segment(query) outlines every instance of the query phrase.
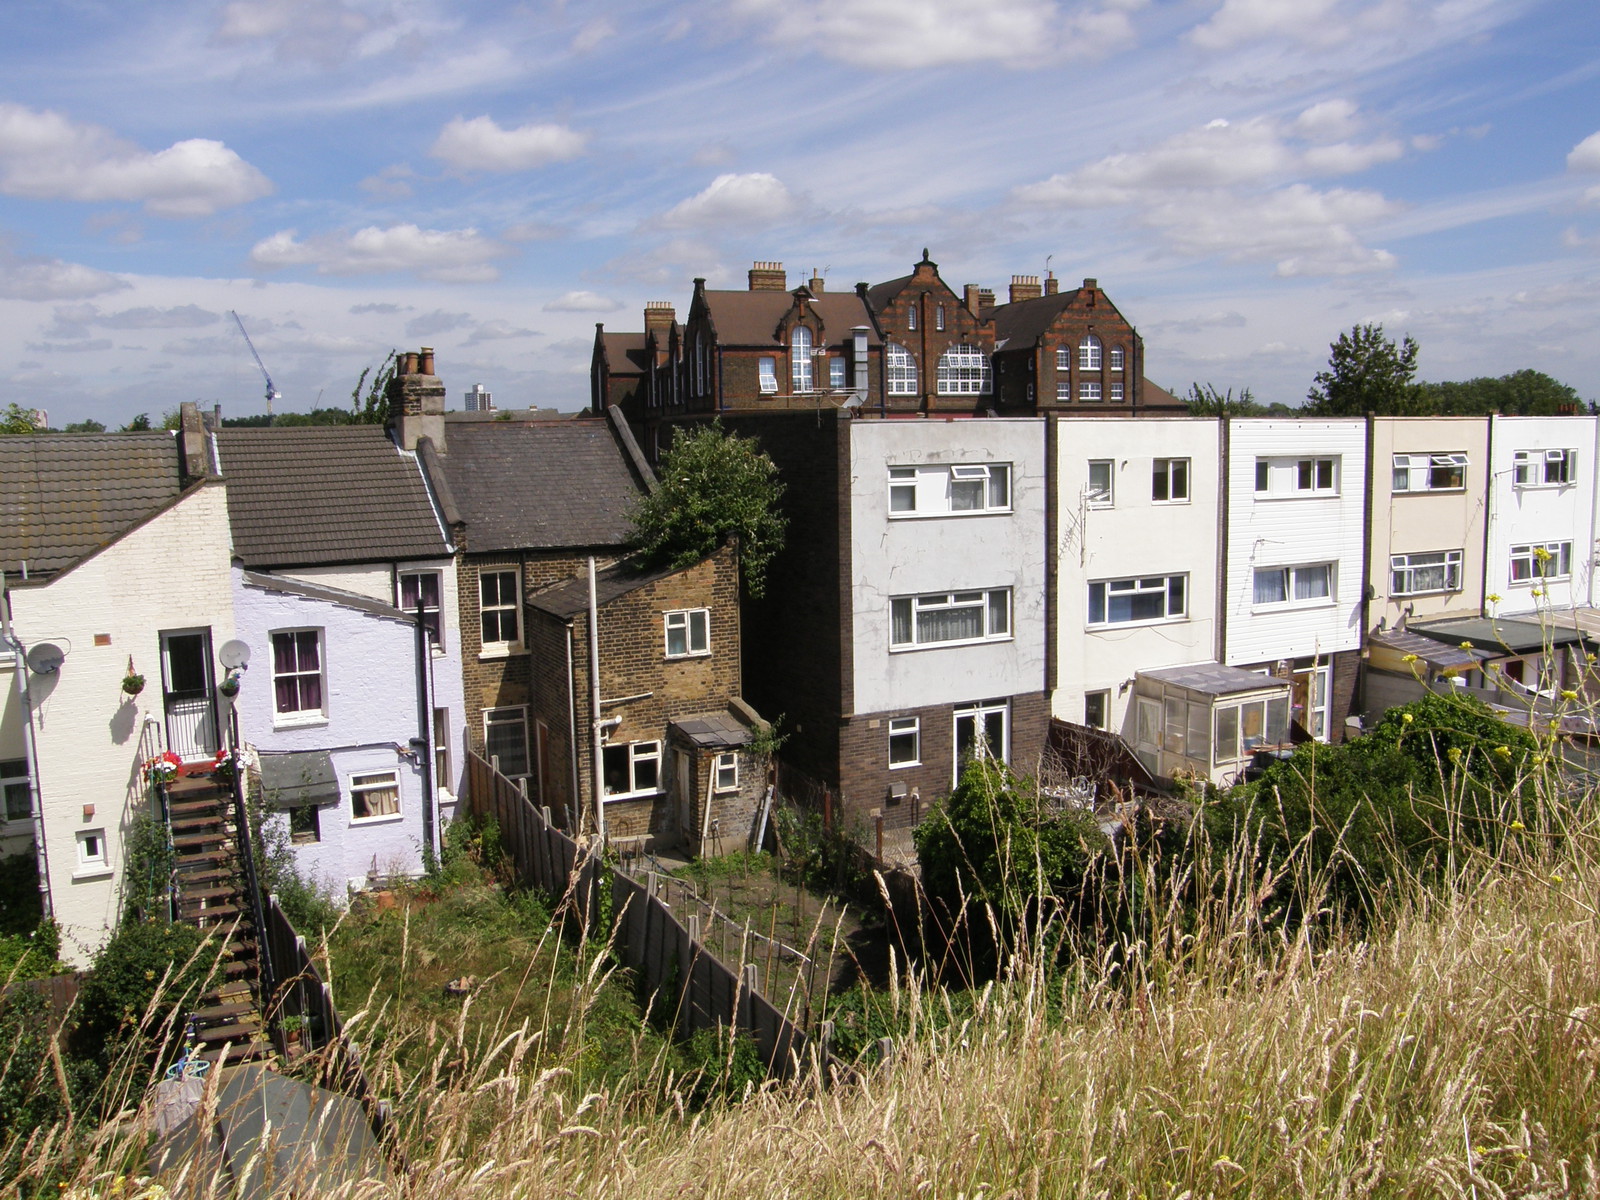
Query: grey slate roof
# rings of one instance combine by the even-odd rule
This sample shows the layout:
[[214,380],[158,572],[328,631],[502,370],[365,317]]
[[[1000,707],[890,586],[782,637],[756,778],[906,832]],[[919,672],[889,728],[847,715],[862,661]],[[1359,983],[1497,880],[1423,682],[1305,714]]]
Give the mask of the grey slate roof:
[[[1034,346],[1047,331],[1061,312],[1079,300],[1081,288],[1055,294],[1017,301],[995,307],[986,314],[994,321],[996,342],[1004,341],[1009,349],[1017,349]],[[1114,309],[1101,293],[1101,298],[1107,306]]]
[[677,719],[670,723],[670,727],[699,747],[710,749],[730,749],[748,745],[753,737],[752,730],[731,712],[723,711],[698,714]]
[[[640,570],[634,562],[627,560],[596,571],[596,602],[601,606],[640,587],[675,573],[672,569]],[[568,619],[586,611],[588,603],[588,578],[586,572],[545,588],[528,598],[528,605],[563,619]]]
[[234,553],[250,567],[304,565],[446,557],[450,553],[416,460],[397,451],[382,427],[360,426],[224,429],[218,434],[222,472],[227,484]]
[[630,534],[629,513],[644,491],[625,451],[605,419],[575,418],[557,421],[497,421],[485,423],[448,423],[441,465],[456,506],[466,525],[466,547],[471,553],[592,546],[620,547]]
[[14,578],[25,561],[31,578],[59,572],[125,532],[180,494],[180,459],[173,433],[159,432],[93,435],[42,434],[0,437],[0,568]]
[[[796,302],[792,292],[772,290],[709,290],[703,293],[720,344],[724,346],[777,346],[777,324]],[[864,326],[869,330],[868,343],[877,346],[881,341],[868,311],[856,293],[825,293],[812,301],[812,306],[822,320],[827,344],[837,344],[849,341],[856,326]]]
[[909,274],[901,277],[874,285],[867,290],[868,303],[875,312],[881,312],[910,282],[913,276]]
[[275,808],[314,806],[337,802],[341,796],[329,749],[291,752],[263,752],[259,757],[262,787],[268,804]]

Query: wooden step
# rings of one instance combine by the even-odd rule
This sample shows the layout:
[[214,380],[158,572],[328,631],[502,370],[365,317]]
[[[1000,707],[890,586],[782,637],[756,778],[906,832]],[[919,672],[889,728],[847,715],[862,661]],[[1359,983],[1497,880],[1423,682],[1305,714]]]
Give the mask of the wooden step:
[[231,809],[231,804],[224,804],[216,797],[203,798],[177,799],[169,801],[168,810],[171,817],[176,818],[182,816],[201,815],[213,813],[223,813]]
[[253,1018],[259,1027],[259,1020],[254,1003],[248,1000],[233,1003],[217,1004],[193,1010],[188,1014],[191,1021],[201,1028],[214,1028],[228,1024],[239,1023],[238,1018]]
[[261,1023],[252,1012],[249,1019],[227,1024],[209,1026],[200,1030],[198,1036],[202,1044],[215,1045],[225,1042],[244,1042],[262,1033]]
[[199,901],[204,901],[239,897],[242,889],[235,883],[225,883],[220,885],[202,888],[189,887],[180,885],[179,892],[179,901],[183,904]]
[[174,835],[227,825],[227,816],[219,811],[211,813],[193,813],[180,816],[174,815],[170,821],[170,830]]
[[257,1037],[249,1041],[210,1047],[200,1052],[199,1057],[213,1063],[229,1064],[253,1061],[274,1056],[274,1046],[264,1038]]
[[218,846],[232,841],[232,833],[224,829],[207,832],[188,833],[174,836],[172,840],[175,848],[179,850],[192,850],[207,846]]
[[225,903],[202,907],[184,905],[180,899],[179,917],[187,921],[231,921],[240,915],[241,910],[238,905]]

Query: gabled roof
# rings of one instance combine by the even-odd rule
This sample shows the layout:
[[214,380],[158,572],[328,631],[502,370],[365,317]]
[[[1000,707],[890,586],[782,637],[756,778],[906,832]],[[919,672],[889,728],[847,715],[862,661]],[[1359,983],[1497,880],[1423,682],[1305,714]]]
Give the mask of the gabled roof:
[[[703,294],[719,343],[724,346],[776,346],[778,324],[795,304],[794,292],[771,290],[707,290]],[[829,343],[841,343],[850,340],[854,327],[863,326],[869,330],[869,345],[879,345],[880,341],[870,314],[856,293],[825,293],[812,301],[813,307],[822,320]]]
[[[631,559],[596,571],[596,603],[600,606],[656,581],[690,568],[668,568],[642,569]],[[527,602],[532,607],[562,619],[569,619],[585,611],[588,604],[588,576],[584,573],[545,588],[529,597]]]
[[608,369],[612,375],[643,374],[649,366],[646,342],[647,335],[643,332],[603,332],[602,338]]
[[56,574],[117,537],[178,496],[181,487],[180,458],[174,433],[158,431],[104,435],[46,434],[0,437],[0,568],[14,578],[25,562],[30,578]]
[[[1074,305],[1081,298],[1081,288],[1005,304],[986,311],[985,315],[994,321],[996,343],[1005,342],[1007,349],[1032,348],[1049,329],[1061,312]],[[1115,306],[1099,292],[1100,301],[1115,313]]]
[[235,555],[251,568],[446,557],[450,552],[416,459],[397,450],[382,427],[363,425],[222,430],[218,435],[222,472],[226,481]]
[[478,424],[448,424],[446,450],[438,458],[458,511],[467,528],[467,547],[471,552],[623,545],[630,533],[629,514],[644,491],[643,483],[607,419],[572,418],[558,421],[495,421]]
[[905,289],[912,279],[913,275],[910,274],[871,286],[867,292],[868,303],[874,312],[882,312],[887,305]]

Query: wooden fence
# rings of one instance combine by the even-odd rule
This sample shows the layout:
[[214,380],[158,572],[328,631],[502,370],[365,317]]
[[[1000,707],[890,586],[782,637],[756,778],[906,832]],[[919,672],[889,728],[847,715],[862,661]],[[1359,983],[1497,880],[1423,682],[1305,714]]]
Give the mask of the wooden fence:
[[[809,1052],[806,1034],[760,994],[758,971],[754,962],[730,969],[701,942],[698,916],[688,916],[686,925],[642,883],[605,865],[595,847],[582,846],[552,824],[547,811],[537,808],[518,787],[477,754],[469,753],[465,810],[482,819],[494,818],[523,883],[543,890],[561,910],[574,915],[585,932],[601,933],[602,887],[608,885],[612,907],[611,944],[616,958],[638,974],[657,1011],[670,1016],[681,1036],[720,1026],[749,1033],[770,1076],[788,1077],[807,1064]],[[825,1047],[816,1047],[825,1069],[829,1064]]]
[[0,988],[0,996],[15,989],[26,989],[40,995],[45,1001],[47,1008],[47,1020],[52,1031],[59,1030],[69,1010],[75,1001],[83,981],[86,977],[86,972],[79,971],[40,979],[27,980]]

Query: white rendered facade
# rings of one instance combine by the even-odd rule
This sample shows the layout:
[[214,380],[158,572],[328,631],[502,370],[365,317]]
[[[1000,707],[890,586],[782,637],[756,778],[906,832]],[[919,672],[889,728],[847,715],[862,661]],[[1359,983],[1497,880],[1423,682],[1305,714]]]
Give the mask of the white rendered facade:
[[1559,609],[1595,604],[1594,577],[1595,482],[1597,422],[1595,417],[1495,417],[1491,419],[1488,535],[1485,569],[1485,611],[1491,615],[1513,616],[1550,608]]

